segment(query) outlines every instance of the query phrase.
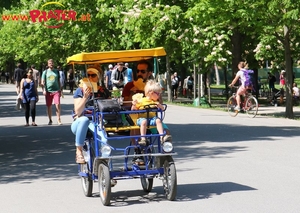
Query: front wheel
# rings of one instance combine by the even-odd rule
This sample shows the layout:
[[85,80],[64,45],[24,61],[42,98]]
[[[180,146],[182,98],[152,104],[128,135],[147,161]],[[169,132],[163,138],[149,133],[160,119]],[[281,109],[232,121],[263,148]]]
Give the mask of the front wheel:
[[145,192],[151,192],[153,185],[153,178],[140,177],[142,178],[140,178],[141,180],[141,184],[144,191]]
[[236,111],[235,108],[237,105],[236,98],[233,96],[229,98],[227,104],[227,110],[230,116],[235,117],[238,113],[237,109]]
[[247,101],[246,102],[245,109],[248,116],[248,117],[253,118],[257,115],[258,109],[258,103],[256,98],[254,97],[249,97]]
[[91,173],[90,173],[88,164],[86,163],[84,164],[80,164],[80,172],[84,173],[88,175],[87,177],[83,177],[82,175],[81,180],[81,181],[84,194],[87,197],[91,197],[92,195],[93,185],[93,181],[91,177]]
[[164,167],[163,182],[164,191],[166,196],[168,200],[172,201],[175,200],[177,191],[177,178],[175,165],[173,160],[171,157],[166,160],[165,161],[163,167]]
[[103,163],[100,163],[98,169],[98,178],[99,192],[101,201],[104,206],[108,206],[110,204],[111,192],[111,185],[110,174],[109,169],[107,165]]

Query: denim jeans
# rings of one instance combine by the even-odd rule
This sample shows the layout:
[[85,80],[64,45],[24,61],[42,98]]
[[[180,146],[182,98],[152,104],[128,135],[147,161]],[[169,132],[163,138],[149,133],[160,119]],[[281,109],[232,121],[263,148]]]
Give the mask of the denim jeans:
[[86,136],[90,121],[89,118],[85,117],[86,116],[82,116],[78,118],[71,124],[71,130],[75,136],[75,145],[78,146],[82,146],[84,145],[84,141],[86,137]]

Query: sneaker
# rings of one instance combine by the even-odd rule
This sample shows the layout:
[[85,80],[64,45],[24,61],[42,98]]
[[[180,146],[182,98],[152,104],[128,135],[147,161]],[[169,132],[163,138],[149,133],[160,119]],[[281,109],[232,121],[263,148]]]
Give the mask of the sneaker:
[[163,141],[161,142],[172,142],[172,136],[170,135],[166,135],[163,137]]
[[57,121],[58,125],[62,125],[61,119],[58,119]]
[[52,120],[49,120],[48,125],[52,125]]
[[142,140],[138,141],[138,144],[142,146],[146,146],[148,142],[146,139],[140,139]]
[[233,109],[236,111],[240,111],[241,110],[239,106],[237,106]]
[[132,161],[132,163],[136,164],[137,165],[144,165],[144,161],[142,157],[134,157]]
[[117,180],[111,179],[111,187],[113,187],[117,184]]

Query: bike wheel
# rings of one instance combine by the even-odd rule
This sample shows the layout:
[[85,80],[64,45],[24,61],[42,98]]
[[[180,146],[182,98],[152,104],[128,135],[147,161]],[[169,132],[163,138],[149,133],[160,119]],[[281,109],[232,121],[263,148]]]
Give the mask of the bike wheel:
[[100,163],[98,169],[98,178],[99,192],[101,201],[104,206],[108,206],[110,204],[111,194],[111,185],[110,174],[109,169],[107,165],[103,163]]
[[[153,187],[153,180],[154,180],[151,176],[151,178],[142,177],[140,178],[142,187],[145,193],[146,192],[151,192],[151,191]],[[147,165],[148,169],[152,169],[153,167],[154,161],[154,157],[152,156],[145,156],[144,158],[144,162],[148,164]],[[148,148],[147,151],[147,153],[155,153],[153,145],[152,148]]]
[[164,191],[166,196],[168,200],[172,201],[175,200],[177,191],[177,178],[175,165],[173,160],[172,157],[170,157],[166,160],[165,161],[163,167],[164,167],[163,182]]
[[151,192],[151,191],[153,187],[153,178],[140,177],[142,178],[140,178],[141,180],[141,184],[144,191],[145,192]]
[[257,115],[258,109],[258,103],[255,97],[249,97],[247,101],[246,102],[245,109],[248,116],[248,117],[253,118]]
[[89,170],[89,166],[88,163],[84,163],[86,164],[80,164],[80,172],[88,174],[88,177],[81,177],[81,182],[83,191],[85,196],[87,197],[91,197],[92,195],[93,185],[93,181],[91,177],[91,174]]
[[233,96],[229,98],[227,104],[227,110],[230,116],[235,117],[238,113],[238,111],[234,109],[237,105],[236,100],[237,99]]

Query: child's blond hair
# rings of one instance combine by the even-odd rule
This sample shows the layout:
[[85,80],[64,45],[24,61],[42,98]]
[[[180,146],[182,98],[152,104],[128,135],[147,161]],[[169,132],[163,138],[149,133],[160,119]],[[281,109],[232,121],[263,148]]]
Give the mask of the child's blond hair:
[[162,89],[159,83],[153,80],[148,80],[146,83],[144,90],[145,94],[146,97],[149,93],[150,92],[154,92],[161,93],[162,91]]

